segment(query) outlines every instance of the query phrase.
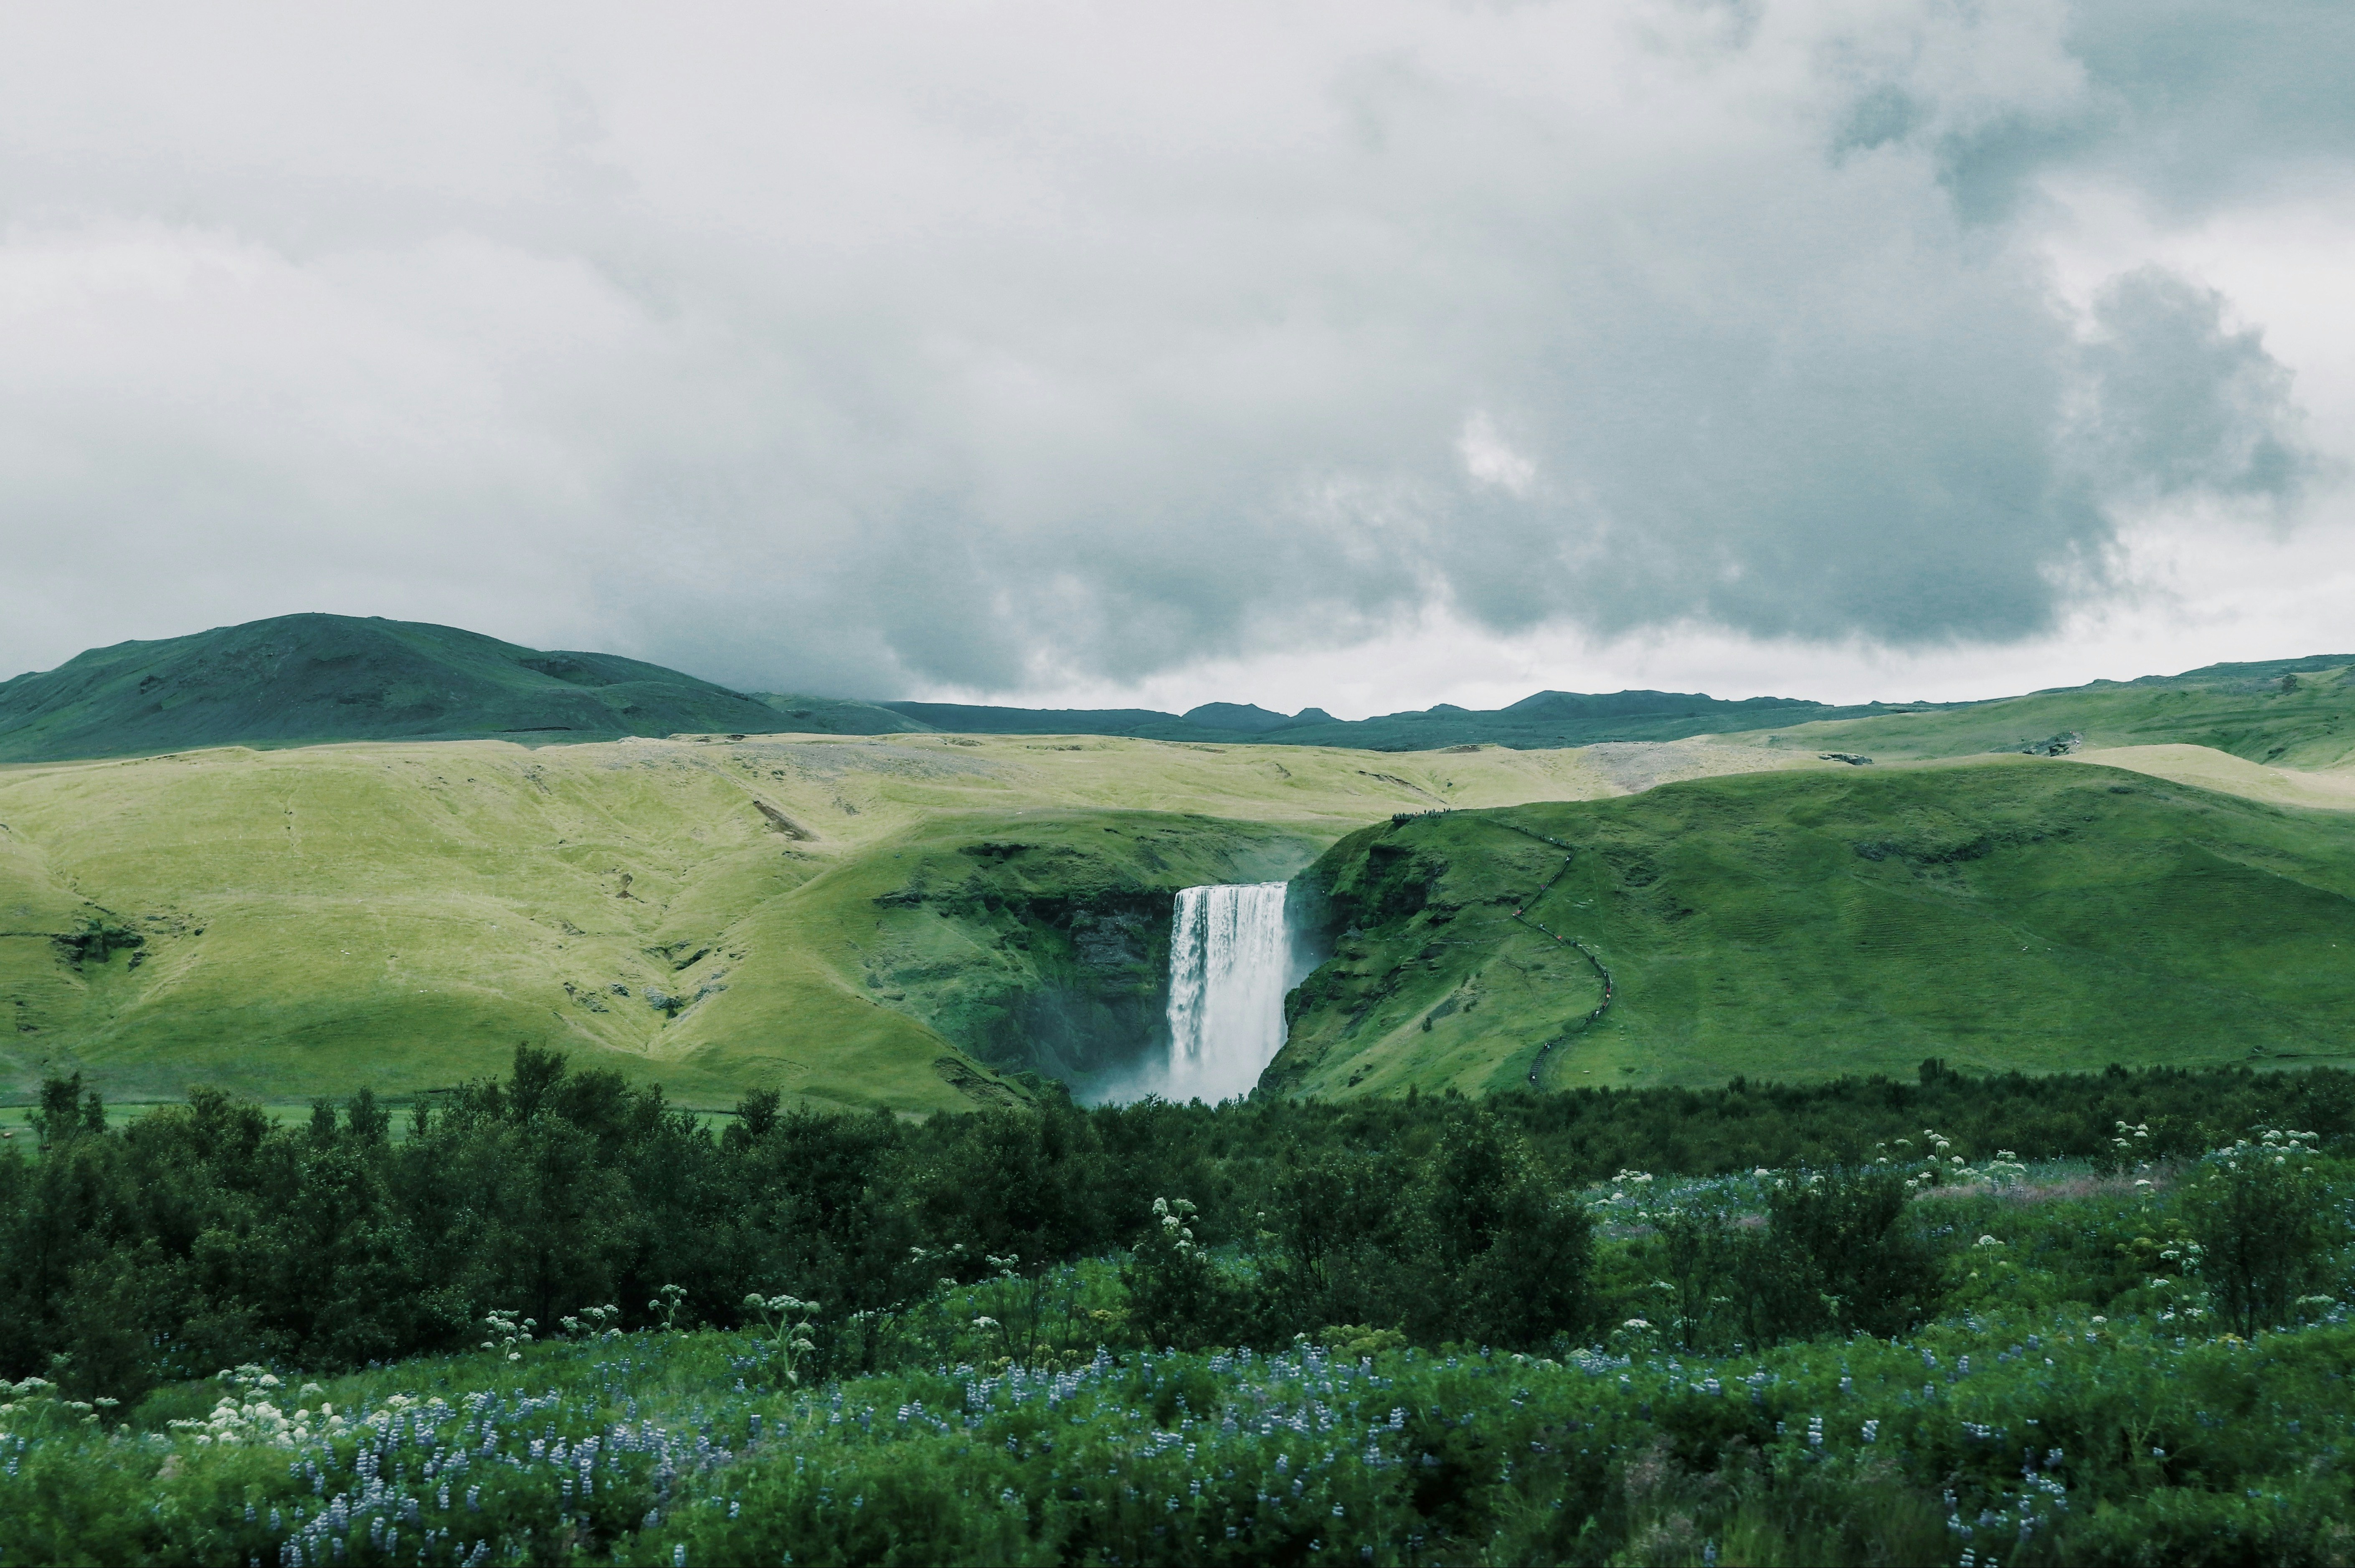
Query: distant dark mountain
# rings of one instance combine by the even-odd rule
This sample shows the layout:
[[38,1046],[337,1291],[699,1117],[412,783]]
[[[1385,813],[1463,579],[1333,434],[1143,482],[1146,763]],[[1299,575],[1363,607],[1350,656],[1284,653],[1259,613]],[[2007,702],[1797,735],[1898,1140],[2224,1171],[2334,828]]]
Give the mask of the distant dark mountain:
[[1791,725],[1816,720],[1927,709],[1930,704],[1836,707],[1796,699],[1716,699],[1704,695],[1638,691],[1595,695],[1546,691],[1498,710],[1472,710],[1448,704],[1352,721],[1337,720],[1321,709],[1306,709],[1289,718],[1250,705],[1211,702],[1179,715],[1146,709],[1041,709],[958,704],[892,701],[876,705],[941,731],[1008,734],[1089,733],[1201,743],[1274,743],[1412,752],[1461,744],[1493,743],[1518,749],[1545,749],[1613,741],[1655,741]]
[[85,652],[59,667],[0,682],[0,762],[24,762],[145,753],[230,744],[270,747],[342,741],[498,737],[527,741],[580,741],[690,731],[767,731],[781,728],[774,709],[750,697],[667,668],[607,654],[537,651],[453,627],[308,613],[153,642],[129,642]]
[[[1487,743],[1528,750],[1767,730],[1826,720],[1924,716],[1917,724],[1872,724],[1868,738],[1892,748],[2017,749],[2004,727],[2100,728],[2093,714],[2064,703],[2056,720],[2011,710],[2058,698],[2111,700],[2154,687],[2224,700],[2296,694],[2301,676],[2311,686],[2294,705],[2332,707],[2349,655],[2205,667],[2176,676],[2103,682],[1977,703],[1833,706],[1785,697],[1723,700],[1695,693],[1540,691],[1496,711],[1442,705],[1345,722],[1315,707],[1288,717],[1248,704],[1209,702],[1180,715],[1148,709],[1050,709],[916,701],[868,702],[792,694],[747,695],[674,670],[604,653],[540,652],[450,626],[315,613],[284,616],[177,638],[89,650],[57,668],[0,683],[0,763],[135,754],[229,744],[273,747],[344,741],[504,737],[535,743],[690,732],[1099,734],[1210,745],[1295,744],[1399,752]],[[2276,700],[2262,722],[2236,708],[2199,732],[2144,725],[2131,739],[2182,738],[2271,761],[2316,738],[2274,737]],[[1997,728],[1983,736],[1958,712],[1969,709]],[[2338,709],[2310,723],[2338,733]]]
[[[1725,701],[1697,694],[1670,693],[1649,690],[1625,690],[1611,694],[1585,694],[1550,690],[1533,694],[1497,711],[1519,721],[1573,722],[1635,718],[1652,720],[1743,712],[1754,713],[1778,722],[1789,721],[1792,710],[1806,710],[1810,717],[1821,717],[1825,705],[1803,699],[1767,697]],[[1444,706],[1430,711],[1465,712]]]
[[1247,733],[1263,733],[1293,725],[1302,720],[1258,708],[1254,705],[1215,702],[1199,706],[1181,715],[1184,721],[1209,729]]
[[1859,718],[1934,706],[1921,704],[1836,707],[1801,699],[1774,698],[1721,700],[1703,695],[1645,691],[1586,695],[1546,690],[1497,710],[1473,710],[1449,705],[1341,722],[1311,709],[1284,726],[1246,738],[1291,744],[1338,746],[1381,751],[1417,751],[1467,744],[1496,744],[1523,750],[1578,746],[1610,741],[1667,741],[1701,734],[1771,729],[1828,719]]
[[2355,681],[2355,656],[2309,656],[2300,658],[2209,666],[2177,675],[2110,681],[1974,702],[1833,705],[1774,696],[1726,701],[1701,694],[1633,690],[1599,695],[1542,690],[1498,710],[1472,710],[1447,704],[1343,722],[1313,707],[1289,718],[1250,705],[1211,702],[1179,715],[1145,709],[1062,710],[895,701],[877,705],[941,730],[1018,734],[1092,733],[1205,744],[1287,744],[1403,752],[1485,743],[1529,750],[1785,729],[1827,720],[1879,720],[1840,731],[1809,731],[1800,744],[1887,751],[1892,755],[1952,755],[2052,744],[2071,733],[2110,745],[2185,741],[2283,765],[2328,765],[2346,750],[2338,738],[2351,733],[2342,691]]

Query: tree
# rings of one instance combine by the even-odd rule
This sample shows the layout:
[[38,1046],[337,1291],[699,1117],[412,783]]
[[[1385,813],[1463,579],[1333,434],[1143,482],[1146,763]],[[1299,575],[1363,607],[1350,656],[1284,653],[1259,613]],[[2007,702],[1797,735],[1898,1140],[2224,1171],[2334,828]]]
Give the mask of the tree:
[[1762,1341],[1830,1330],[1891,1335],[1908,1330],[1934,1312],[1939,1295],[1936,1259],[1926,1243],[1906,1221],[1910,1192],[1902,1178],[1892,1169],[1869,1168],[1789,1178],[1768,1195],[1768,1229],[1760,1251],[1748,1263],[1754,1337]]
[[2227,1324],[2245,1338],[2262,1328],[2286,1325],[2296,1317],[2298,1296],[2318,1285],[2330,1238],[2326,1221],[2328,1187],[2306,1162],[2312,1157],[2298,1136],[2268,1130],[2255,1145],[2243,1140],[2210,1164],[2186,1189],[2183,1202],[2215,1308]]
[[1587,1287],[1592,1267],[1592,1224],[1582,1206],[1561,1193],[1529,1154],[1525,1143],[1488,1113],[1467,1110],[1457,1115],[1437,1150],[1423,1190],[1418,1250],[1425,1279],[1410,1318],[1426,1338],[1462,1336],[1501,1346],[1535,1346],[1585,1327],[1588,1319]]

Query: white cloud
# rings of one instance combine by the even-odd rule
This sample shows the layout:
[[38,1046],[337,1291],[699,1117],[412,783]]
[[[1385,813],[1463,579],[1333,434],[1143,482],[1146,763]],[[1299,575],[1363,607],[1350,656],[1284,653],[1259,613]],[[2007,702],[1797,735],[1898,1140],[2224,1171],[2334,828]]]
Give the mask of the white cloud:
[[1504,490],[1516,496],[1527,496],[1536,478],[1536,464],[1507,444],[1486,411],[1476,411],[1467,417],[1455,444],[1467,475],[1478,484]]
[[[2355,404],[2355,323],[2336,306],[2351,144],[2328,105],[2248,107],[2252,81],[2332,80],[2280,56],[2339,47],[2326,12],[2280,32],[2186,4],[2129,29],[2107,6],[1881,0],[1477,7],[1418,3],[979,7],[414,6],[375,14],[77,5],[19,25],[0,66],[0,669],[51,664],[86,645],[307,608],[442,619],[544,645],[615,647],[741,683],[853,691],[1141,692],[1322,669],[1438,698],[1689,668],[1731,688],[1845,690],[1886,670],[1996,668],[2023,650],[2067,665],[2124,615],[2158,662],[2201,663],[2235,603],[2185,556],[2292,550],[2308,580],[2349,560],[2339,411]],[[2200,72],[2140,42],[2170,30],[2202,42]],[[2146,310],[2102,306],[2135,274]]]

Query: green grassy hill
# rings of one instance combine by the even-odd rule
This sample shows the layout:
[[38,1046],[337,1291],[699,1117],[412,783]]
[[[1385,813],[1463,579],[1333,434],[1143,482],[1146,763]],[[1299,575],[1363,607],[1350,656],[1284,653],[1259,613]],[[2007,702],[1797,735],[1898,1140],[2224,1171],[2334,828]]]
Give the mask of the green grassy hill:
[[1312,708],[1290,718],[1242,705],[1211,703],[1178,715],[1140,709],[1046,710],[955,704],[894,702],[875,706],[937,729],[975,733],[1103,733],[1173,740],[1425,752],[1465,743],[1551,749],[1710,736],[1764,747],[1845,752],[1897,759],[2185,743],[2286,768],[2325,768],[2355,759],[2355,656],[2311,656],[2297,659],[2213,666],[2175,676],[2112,681],[1972,703],[1867,704],[1843,708],[1795,699],[1716,699],[1706,695],[1631,690],[1604,695],[1543,691],[1497,710],[1470,710],[1448,705],[1344,721]]
[[1397,811],[1611,793],[1617,786],[1575,754],[1487,751],[1374,761],[1362,752],[1204,747],[1129,741],[906,736],[616,742],[541,749],[489,741],[211,751],[133,760],[0,769],[0,1092],[24,1093],[45,1073],[80,1070],[113,1098],[172,1096],[191,1082],[220,1082],[265,1098],[428,1088],[501,1067],[517,1041],[569,1046],[709,1105],[763,1085],[822,1103],[928,1110],[1017,1094],[991,1068],[1085,1072],[1156,1021],[1169,900],[1181,885],[1290,875],[1344,832]]
[[799,694],[762,692],[751,695],[774,711],[770,724],[795,733],[866,734],[921,733],[932,731],[937,728],[878,704]]
[[664,667],[606,654],[539,652],[448,626],[324,614],[296,614],[155,642],[131,642],[86,652],[57,668],[0,682],[0,763],[119,756],[224,745],[278,746],[341,741],[506,736],[539,742],[690,732],[767,731],[778,727],[777,711],[760,700]]
[[[1329,897],[1337,955],[1295,994],[1292,1038],[1268,1075],[1270,1087],[1324,1095],[1454,1087],[1472,1093],[1539,1080],[1549,1086],[1722,1082],[1736,1073],[1790,1080],[1850,1072],[1909,1073],[1926,1057],[1986,1071],[2355,1057],[2347,982],[2355,972],[2355,816],[2270,805],[2099,767],[2019,758],[1965,764],[1723,777],[1677,784],[1625,798],[1427,816],[1362,830],[1334,846],[1306,877]],[[1613,1005],[1596,1025],[1580,1027],[1602,998],[1596,965],[1540,928],[1583,942],[1614,979]]]
[[2296,770],[2328,769],[2355,761],[2355,656],[2320,656],[2305,659],[2211,667],[2179,676],[2095,684],[1945,709],[1813,722],[1728,739],[1778,749],[1849,752],[1884,760],[1941,758],[2044,747],[2091,750],[2169,744],[2198,745],[2256,763]]

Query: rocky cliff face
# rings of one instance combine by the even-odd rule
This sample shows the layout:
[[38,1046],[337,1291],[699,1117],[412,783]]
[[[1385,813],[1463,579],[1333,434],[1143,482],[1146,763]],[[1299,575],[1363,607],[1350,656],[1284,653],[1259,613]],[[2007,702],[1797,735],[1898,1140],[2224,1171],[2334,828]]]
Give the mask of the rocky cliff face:
[[1403,816],[1345,837],[1296,880],[1295,903],[1313,939],[1331,955],[1286,997],[1287,1043],[1264,1072],[1261,1085],[1272,1093],[1299,1093],[1340,1041],[1354,1040],[1366,1020],[1405,983],[1413,955],[1390,952],[1397,944],[1369,936],[1412,924],[1436,933],[1455,917],[1459,904],[1433,901],[1450,868],[1446,857],[1408,828],[1416,818]]
[[916,1016],[993,1068],[1038,1072],[1077,1087],[1125,1073],[1166,1045],[1170,924],[1177,891],[1189,885],[1282,877],[1306,860],[1314,846],[1255,825],[1125,813],[1118,825],[1089,823],[1085,832],[1031,830],[1020,838],[983,839],[917,859],[901,885],[874,899],[890,931],[864,957],[865,984],[877,999]]

